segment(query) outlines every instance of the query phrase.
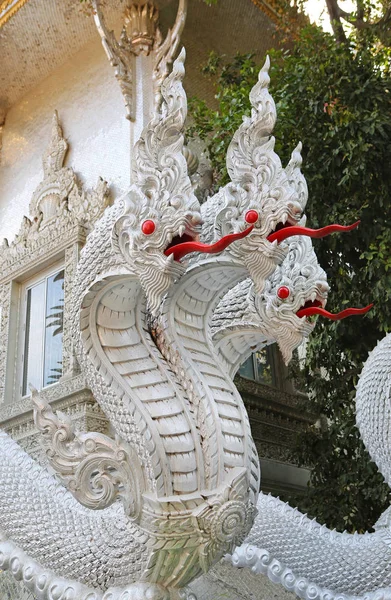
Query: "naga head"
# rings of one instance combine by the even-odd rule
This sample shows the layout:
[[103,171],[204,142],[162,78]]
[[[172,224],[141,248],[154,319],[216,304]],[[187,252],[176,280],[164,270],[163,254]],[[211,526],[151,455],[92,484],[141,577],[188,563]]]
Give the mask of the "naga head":
[[[183,49],[162,86],[162,102],[160,111],[145,128],[133,151],[132,185],[123,202],[123,211],[115,226],[114,240],[128,265],[139,279],[147,298],[152,315],[157,313],[163,296],[172,284],[186,271],[182,259],[191,252],[220,253],[230,246],[227,252],[233,260],[247,268],[258,294],[262,293],[267,278],[286,255],[288,246],[283,240],[297,233],[319,237],[313,230],[297,227],[308,197],[306,182],[300,170],[301,162],[300,145],[296,148],[286,169],[282,168],[280,159],[274,151],[274,139],[271,134],[276,118],[276,109],[269,91],[268,58],[260,72],[258,81],[250,93],[252,108],[251,117],[246,117],[234,136],[227,153],[227,167],[232,181],[209,200],[202,214],[188,174],[186,160],[183,152],[184,142],[183,130],[187,112],[186,95],[182,86],[185,54]],[[207,243],[198,242],[199,234]]]
[[[255,306],[263,322],[267,324],[267,336],[273,338],[278,344],[286,364],[290,361],[293,351],[312,331],[315,325],[314,316],[319,315],[333,321],[337,321],[351,316],[364,315],[371,309],[372,304],[362,308],[347,308],[337,313],[331,313],[325,309],[329,288],[325,272],[319,265],[310,237],[299,235],[288,238],[288,253],[282,264],[278,266],[266,283],[263,293],[255,296]],[[314,233],[313,237],[322,237],[329,232],[351,230],[356,224],[347,227],[332,225],[319,230],[312,230],[301,226],[291,229],[299,232],[303,230]],[[301,224],[305,225],[305,216]]]
[[244,118],[242,123],[234,135],[227,152],[227,168],[231,181],[202,207],[203,217],[210,230],[206,235],[220,236],[239,232],[248,231],[246,238],[230,247],[227,253],[246,267],[254,283],[257,293],[261,293],[266,279],[283,260],[287,251],[286,245],[267,239],[271,234],[286,227],[297,225],[302,215],[308,196],[306,182],[300,170],[301,163],[300,144],[296,149],[286,169],[282,167],[280,159],[274,150],[275,140],[272,134],[276,119],[276,107],[268,89],[270,79],[268,73],[270,63],[268,57],[259,74],[259,79],[249,95],[252,108],[251,116]]
[[236,252],[242,253],[245,264],[253,281],[257,295],[262,292],[266,279],[283,260],[287,251],[287,244],[280,244],[279,240],[269,240],[269,236],[275,232],[297,225],[302,216],[308,197],[308,192],[305,179],[301,172],[301,143],[295,149],[285,170],[282,166],[280,159],[274,150],[275,138],[271,135],[277,118],[275,103],[268,89],[270,81],[269,73],[270,62],[268,56],[259,74],[258,80],[250,93],[250,100],[252,108],[251,116],[245,119],[232,140],[227,157],[227,166],[233,185],[230,190],[232,200],[227,202],[227,206],[236,205],[235,215],[231,210],[231,221],[235,231],[253,225],[252,233],[240,245],[236,243]]
[[198,239],[201,218],[199,203],[193,191],[183,150],[184,141],[183,130],[187,112],[186,96],[182,84],[185,54],[183,49],[178,58],[174,63],[172,72],[163,83],[161,91],[163,99],[160,112],[150,122],[144,130],[134,148],[132,175],[133,183],[124,201],[124,208],[122,216],[117,222],[115,228],[115,238],[126,261],[135,272],[146,294],[150,310],[153,314],[157,312],[162,297],[173,282],[184,273],[185,267],[181,262],[175,259],[173,254],[167,256],[165,252],[174,246]]
[[315,323],[305,316],[300,317],[298,314],[300,310],[312,307],[321,308],[325,306],[329,289],[326,274],[319,264],[310,238],[302,236],[294,236],[288,240],[288,253],[282,264],[278,266],[272,275],[266,282],[265,288],[261,295],[255,295],[255,307],[262,320],[267,326],[267,336],[272,338],[277,342],[286,364],[290,361],[293,351],[313,330]]
[[147,298],[149,307],[153,315],[157,312],[163,295],[174,281],[178,279],[185,271],[185,265],[181,262],[174,260],[174,253],[168,256],[164,253],[172,247],[194,240],[198,238],[201,220],[197,199],[180,195],[171,196],[164,190],[155,191],[159,201],[153,204],[146,202],[145,196],[133,185],[124,202],[125,206],[123,215],[116,225],[116,231],[120,248],[127,261],[138,276]]

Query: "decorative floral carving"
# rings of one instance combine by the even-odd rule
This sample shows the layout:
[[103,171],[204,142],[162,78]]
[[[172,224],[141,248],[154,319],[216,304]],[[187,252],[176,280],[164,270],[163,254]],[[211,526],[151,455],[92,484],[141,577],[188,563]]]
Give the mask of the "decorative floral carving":
[[62,380],[71,378],[77,375],[80,371],[74,352],[74,341],[72,335],[72,323],[70,309],[72,302],[73,285],[75,276],[75,273],[79,257],[80,248],[80,244],[74,244],[65,250],[64,279],[64,306],[63,349]]
[[47,402],[41,398],[37,391],[33,389],[32,398],[34,409],[34,421],[37,428],[42,434],[46,455],[50,464],[65,485],[81,504],[93,509],[102,509],[108,507],[119,497],[123,501],[127,514],[137,521],[140,517],[141,505],[141,497],[145,487],[142,472],[137,454],[127,445],[96,432],[86,433],[76,432],[75,425],[67,415],[58,411],[56,417]]
[[197,523],[203,543],[200,549],[200,560],[203,570],[207,572],[219,556],[230,551],[242,542],[250,530],[256,513],[255,507],[247,501],[248,477],[245,470],[236,469],[230,486],[226,487],[220,494],[214,495],[199,510],[196,514]]
[[[58,401],[64,398],[73,396],[72,401],[80,401],[91,400],[92,396],[90,391],[87,386],[84,375],[78,375],[72,378],[61,380],[54,385],[42,390],[41,394],[49,403]],[[4,404],[0,407],[0,421],[7,421],[32,410],[31,397],[26,397],[16,402]]]
[[64,162],[68,145],[63,136],[56,110],[53,119],[50,142],[43,158],[44,178],[35,191],[30,204],[30,217],[24,217],[19,231],[12,243],[5,239],[0,250],[0,279],[4,281],[37,265],[40,261],[54,253],[71,245],[75,242],[83,242],[88,232],[110,202],[107,183],[100,179],[95,189],[87,192],[81,188],[72,169],[64,166]]
[[[0,405],[4,398],[5,371],[9,341],[9,316],[11,293],[11,280],[39,266],[42,261],[48,259],[62,250],[66,252],[64,290],[65,295],[64,314],[63,373],[69,377],[77,374],[77,366],[73,358],[73,351],[70,330],[70,318],[69,314],[71,289],[78,257],[79,245],[83,243],[88,232],[110,202],[107,183],[100,179],[95,189],[86,191],[81,188],[72,169],[64,166],[68,145],[63,135],[56,110],[53,117],[50,141],[43,157],[44,178],[35,191],[30,204],[30,217],[24,217],[19,231],[12,243],[5,239],[0,249],[0,305],[2,309],[0,328]],[[32,407],[22,400],[18,406]]]
[[157,42],[157,39],[161,39],[161,34],[158,27],[159,15],[158,8],[151,3],[143,4],[131,4],[125,8],[124,17],[124,26],[121,34],[120,43],[122,47],[136,55],[143,54],[148,55],[152,51]]
[[[67,419],[71,420],[78,431],[92,431],[106,435],[108,427],[108,421],[98,405],[93,398],[91,392],[84,388],[78,390],[77,386],[69,387],[61,383],[41,392],[40,396],[44,398],[45,403],[52,402],[58,410],[65,414]],[[3,428],[25,451],[42,465],[47,467],[48,461],[43,451],[41,435],[38,431],[33,420],[31,401],[29,397],[22,407],[17,405],[13,412],[5,413],[6,405],[0,413],[0,419],[8,419]],[[57,395],[53,395],[53,391],[57,391]],[[71,395],[65,395],[71,391]],[[9,409],[13,405],[8,405]]]

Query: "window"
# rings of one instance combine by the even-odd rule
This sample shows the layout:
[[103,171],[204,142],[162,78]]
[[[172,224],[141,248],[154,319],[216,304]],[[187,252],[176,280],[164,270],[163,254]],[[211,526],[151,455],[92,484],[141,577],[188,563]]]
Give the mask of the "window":
[[62,374],[62,347],[64,304],[64,270],[58,270],[50,275],[42,276],[25,285],[23,289],[25,312],[22,369],[22,396],[28,395],[30,383],[39,390],[58,381]]
[[272,386],[276,386],[276,376],[274,362],[273,350],[272,346],[266,346],[261,349],[253,353],[241,366],[238,371],[238,374],[245,378],[260,382]]

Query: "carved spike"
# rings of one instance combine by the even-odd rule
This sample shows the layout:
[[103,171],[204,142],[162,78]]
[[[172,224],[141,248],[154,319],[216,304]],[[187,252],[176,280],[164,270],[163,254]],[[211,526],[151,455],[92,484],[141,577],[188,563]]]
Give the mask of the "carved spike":
[[244,118],[243,122],[235,133],[227,152],[227,168],[232,182],[240,184],[245,188],[248,180],[256,181],[257,175],[257,170],[260,166],[260,161],[267,156],[270,162],[276,163],[277,171],[281,170],[279,157],[274,153],[274,139],[270,139],[277,117],[274,101],[268,90],[270,79],[268,72],[270,64],[269,57],[267,57],[263,66],[259,73],[258,80],[252,89],[249,96],[252,108],[251,117]]
[[301,152],[302,148],[302,144],[300,141],[292,152],[290,160],[286,168],[286,172],[292,173],[296,168],[301,168],[303,162]]
[[258,78],[257,82],[250,92],[249,98],[253,108],[257,109],[260,98],[263,91],[268,89],[270,82],[269,70],[270,68],[270,59],[267,54],[264,64],[259,72]]
[[169,30],[165,39],[162,43],[158,43],[155,53],[154,70],[153,76],[154,84],[155,110],[157,110],[161,102],[161,89],[163,82],[169,71],[169,67],[177,51],[180,42],[180,38],[186,21],[188,0],[179,0],[176,18],[173,28]]
[[308,198],[308,189],[305,177],[301,172],[302,160],[301,149],[302,151],[302,144],[300,141],[293,151],[289,162],[285,170],[289,183],[296,192],[300,205],[304,211]]
[[183,47],[178,57],[174,62],[172,71],[163,82],[161,90],[162,96],[169,113],[174,113],[174,111],[178,110],[182,121],[180,130],[182,131],[187,114],[187,98],[182,84],[185,73],[185,66],[186,52],[184,47]]

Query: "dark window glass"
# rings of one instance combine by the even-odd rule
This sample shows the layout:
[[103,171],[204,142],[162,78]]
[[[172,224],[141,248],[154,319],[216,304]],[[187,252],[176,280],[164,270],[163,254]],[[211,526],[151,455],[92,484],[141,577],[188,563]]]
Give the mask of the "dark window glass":
[[238,371],[239,375],[246,378],[254,380],[255,378],[254,364],[253,355],[251,355],[240,367]]
[[251,355],[241,366],[238,371],[238,374],[248,379],[267,384],[268,385],[275,386],[276,384],[274,372],[275,371],[274,367],[273,346],[266,346]]
[[269,385],[273,385],[273,370],[269,347],[265,347],[260,350],[254,353],[253,357],[255,365],[255,376],[256,380],[264,383]]

